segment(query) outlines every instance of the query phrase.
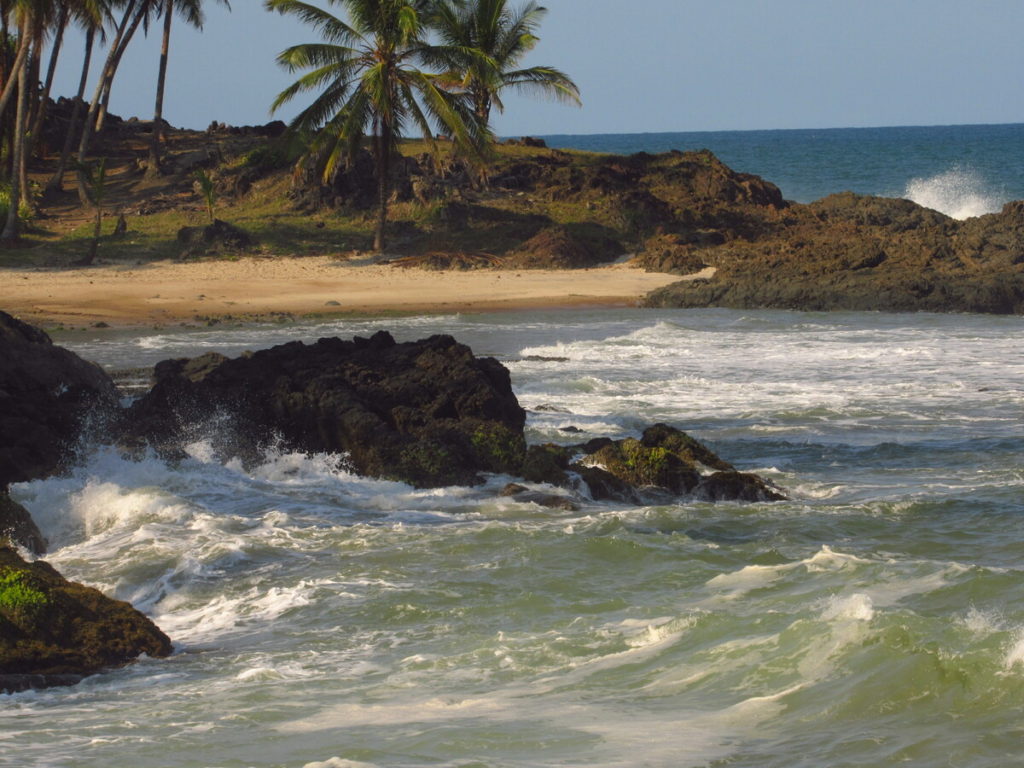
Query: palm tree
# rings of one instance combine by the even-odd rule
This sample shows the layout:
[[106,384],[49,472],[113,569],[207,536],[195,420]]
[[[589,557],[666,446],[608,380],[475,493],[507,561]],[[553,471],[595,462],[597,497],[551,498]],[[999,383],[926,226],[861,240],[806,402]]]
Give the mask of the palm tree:
[[580,104],[579,89],[566,74],[550,66],[519,68],[520,62],[540,41],[535,33],[548,10],[531,1],[519,8],[510,8],[507,0],[438,0],[431,22],[444,44],[443,50],[449,54],[442,64],[452,72],[455,80],[471,100],[476,117],[485,124],[489,124],[492,106],[503,112],[501,92],[508,88]]
[[[122,57],[137,28],[144,23],[148,26],[148,21],[154,9],[156,0],[116,0],[116,3],[124,7],[123,14],[114,31],[114,37],[101,73],[82,131],[79,142],[77,160],[79,167],[88,166],[88,155],[93,135],[101,130],[105,114],[105,105],[109,99],[113,80]],[[79,195],[83,205],[89,204],[90,200],[86,180],[79,171]]]
[[10,202],[6,221],[0,234],[0,240],[9,241],[17,239],[19,231],[19,221],[18,214],[21,201],[27,190],[27,149],[29,129],[30,98],[35,92],[39,69],[30,63],[38,62],[48,26],[56,14],[58,4],[52,0],[15,0],[3,9],[13,15],[19,29],[19,39],[16,57],[11,69],[7,73],[7,80],[0,94],[0,117],[13,94],[17,94],[11,156]]
[[[177,10],[187,23],[198,29],[202,29],[204,21],[202,10],[202,0],[163,0],[162,10],[164,23],[153,126],[153,132],[149,152],[149,167],[151,172],[155,173],[159,171],[160,159],[160,148],[163,132],[163,122],[162,118],[170,35],[174,10]],[[221,3],[230,9],[230,0],[217,0]]]
[[444,77],[418,69],[420,63],[441,58],[445,53],[424,41],[428,3],[423,0],[328,0],[345,8],[349,23],[303,0],[265,0],[265,8],[298,17],[320,31],[325,42],[294,46],[280,53],[277,61],[290,71],[311,70],[276,97],[272,112],[302,92],[320,90],[319,96],[290,123],[292,131],[313,136],[306,157],[322,169],[324,181],[329,180],[342,160],[352,163],[370,129],[377,174],[379,210],[373,249],[383,250],[390,182],[390,163],[399,139],[410,124],[418,128],[432,147],[435,124],[466,149],[480,144],[483,131],[466,108],[463,99],[443,88]]
[[82,68],[77,92],[60,158],[54,173],[46,186],[46,194],[52,194],[58,192],[62,189],[63,180],[75,143],[79,121],[84,103],[84,95],[90,69],[96,34],[103,35],[103,21],[109,17],[109,5],[104,1],[101,14],[95,20],[82,20],[86,33],[84,55],[84,62]]
[[102,23],[106,9],[107,0],[64,0],[60,5],[58,14],[53,26],[53,41],[51,45],[50,58],[44,83],[36,104],[32,121],[31,138],[35,146],[38,144],[47,113],[49,99],[62,46],[64,34],[68,25],[73,21],[89,29],[88,36],[92,29]]

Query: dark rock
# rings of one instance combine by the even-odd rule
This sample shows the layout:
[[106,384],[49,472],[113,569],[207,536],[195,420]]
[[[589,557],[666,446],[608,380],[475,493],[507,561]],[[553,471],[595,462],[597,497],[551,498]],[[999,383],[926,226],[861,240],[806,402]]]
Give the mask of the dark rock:
[[46,553],[47,542],[25,508],[11,499],[6,491],[0,493],[0,547],[7,542],[21,546],[37,556]]
[[516,268],[559,269],[588,268],[613,261],[624,253],[624,247],[612,238],[603,233],[560,225],[555,225],[542,230],[509,255],[507,262],[508,266]]
[[646,447],[636,439],[628,438],[605,446],[585,459],[585,463],[598,465],[635,488],[654,487],[664,489],[675,495],[687,494],[700,483],[700,475],[691,463],[663,447]]
[[172,652],[171,642],[150,620],[127,603],[109,598],[97,590],[68,581],[45,562],[26,563],[10,548],[0,546],[0,691],[22,690],[27,687],[70,684],[84,676],[126,664],[143,654],[164,658]]
[[698,498],[709,501],[733,500],[753,502],[783,501],[787,498],[762,479],[752,474],[733,471],[715,473],[706,477],[702,478],[694,494]]
[[113,382],[99,367],[52,343],[47,333],[0,312],[0,406],[0,489],[11,483],[41,478],[56,471],[73,452],[87,420],[93,419],[97,426],[118,407],[118,397]]
[[521,476],[528,481],[563,486],[569,482],[567,473],[572,455],[571,449],[553,444],[529,445],[521,469]]
[[300,451],[347,453],[353,469],[365,475],[401,480],[422,487],[476,483],[480,472],[519,473],[526,452],[522,431],[526,416],[512,391],[508,371],[492,358],[474,358],[470,349],[448,336],[436,336],[417,342],[397,344],[389,334],[381,332],[368,339],[323,339],[312,345],[295,342],[231,360],[215,354],[189,360],[168,360],[155,366],[155,387],[131,407],[126,430],[128,440],[144,441],[169,451],[189,440],[193,430],[220,419],[213,438],[223,454],[257,459],[260,446],[278,438]]
[[506,497],[510,497],[519,502],[535,504],[542,507],[567,511],[578,511],[579,505],[571,499],[564,496],[533,491],[519,484],[511,483],[503,488],[499,495]]
[[648,306],[669,307],[724,306],[738,308],[777,308],[811,310],[846,310],[1024,313],[1024,202],[1008,203],[1000,213],[958,221],[909,201],[841,193],[807,205],[793,205],[754,224],[755,216],[748,207],[746,237],[735,239],[727,229],[722,244],[678,244],[672,254],[656,249],[638,259],[646,268],[682,273],[675,261],[685,262],[686,253],[717,268],[710,279],[676,283],[654,292],[644,301]]
[[[608,499],[634,503],[671,496],[692,496],[706,500],[773,501],[786,498],[756,475],[737,472],[733,466],[684,432],[664,424],[657,424],[647,429],[640,440],[632,438],[616,441],[605,439],[574,447],[588,454],[580,461],[570,465],[568,469],[578,474],[589,485],[593,499]],[[702,473],[709,469],[719,470],[709,476]]]
[[181,228],[176,235],[178,243],[185,246],[184,255],[191,256],[205,255],[227,251],[237,251],[251,247],[255,242],[254,238],[242,229],[216,218],[213,223],[203,226]]

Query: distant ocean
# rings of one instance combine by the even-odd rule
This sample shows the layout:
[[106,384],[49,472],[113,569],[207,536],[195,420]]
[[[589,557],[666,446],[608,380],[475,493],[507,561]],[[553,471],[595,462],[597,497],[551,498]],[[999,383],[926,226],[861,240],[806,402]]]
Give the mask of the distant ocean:
[[551,147],[623,154],[709,149],[734,170],[756,174],[778,185],[787,199],[807,203],[833,193],[848,190],[856,193],[907,198],[958,218],[998,211],[1006,200],[1024,199],[1024,124],[946,126],[621,134],[551,135],[543,137]]
[[[444,332],[505,363],[527,416],[528,441],[574,443],[600,436],[631,437],[656,421],[684,428],[742,469],[761,473],[785,489],[791,500],[772,504],[708,503],[686,498],[642,507],[579,498],[579,511],[552,510],[498,495],[510,477],[494,476],[478,487],[425,490],[351,475],[337,456],[296,454],[270,446],[258,467],[214,456],[209,437],[221,424],[198,430],[185,458],[129,460],[102,446],[63,476],[12,487],[52,543],[48,560],[68,576],[139,606],[174,639],[177,654],[88,679],[77,687],[0,696],[0,766],[14,768],[756,768],[922,767],[1003,768],[1024,764],[1024,357],[1019,353],[1024,318],[966,315],[700,310],[585,309],[420,317],[340,318],[265,325],[61,332],[56,341],[111,369],[216,350],[232,356],[294,339],[365,336],[386,327],[401,341]],[[764,175],[797,201],[842,190],[908,196],[953,213],[992,210],[1024,194],[1024,125],[547,138],[552,145],[627,152],[708,147],[737,169]]]

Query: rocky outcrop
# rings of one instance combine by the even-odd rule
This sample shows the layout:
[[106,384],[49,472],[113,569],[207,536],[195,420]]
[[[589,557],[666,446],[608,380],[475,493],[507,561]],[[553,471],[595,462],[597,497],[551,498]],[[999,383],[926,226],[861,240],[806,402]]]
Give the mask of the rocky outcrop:
[[222,454],[247,456],[276,440],[302,451],[346,453],[354,470],[364,475],[400,480],[421,487],[476,483],[480,472],[517,472],[525,450],[523,438],[524,413],[512,391],[508,371],[492,358],[475,358],[470,349],[446,335],[398,345],[386,331],[366,339],[323,339],[312,345],[295,342],[230,360],[215,354],[188,360],[169,360],[155,366],[155,387],[131,407],[125,431],[128,440],[152,444],[167,452],[196,437],[197,431],[207,427]]
[[72,453],[88,419],[100,422],[117,408],[118,398],[114,384],[101,368],[54,344],[45,332],[0,312],[0,406],[0,490],[10,484],[43,477],[55,471]]
[[645,304],[655,307],[693,307],[776,308],[810,310],[954,311],[1008,314],[1024,312],[1024,202],[1008,203],[1001,212],[960,222],[909,201],[842,193],[807,205],[791,205],[782,217],[747,239],[710,244],[697,242],[679,244],[671,257],[653,255],[643,262],[649,269],[685,265],[678,273],[700,262],[718,268],[712,278],[673,284],[648,295]]
[[782,493],[758,476],[740,472],[686,433],[664,424],[658,424],[646,429],[640,439],[630,438],[616,441],[600,438],[581,445],[561,446],[550,444],[531,446],[524,464],[523,475],[528,480],[572,487],[576,478],[585,484],[591,498],[598,500],[606,499],[630,503],[644,503],[682,496],[710,501],[733,500],[755,502],[785,500]]
[[77,683],[84,676],[126,664],[143,654],[162,658],[172,652],[171,642],[151,621],[127,603],[111,599],[94,589],[68,581],[45,562],[26,563],[12,548],[0,546],[0,693],[33,688]]

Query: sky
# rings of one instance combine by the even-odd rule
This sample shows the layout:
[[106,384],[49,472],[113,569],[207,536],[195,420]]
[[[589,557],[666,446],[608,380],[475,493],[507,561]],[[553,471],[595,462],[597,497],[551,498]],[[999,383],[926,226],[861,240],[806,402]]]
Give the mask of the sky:
[[[548,12],[539,34],[541,41],[523,64],[554,66],[569,74],[581,88],[583,107],[512,95],[494,124],[501,136],[997,123],[1024,123],[1024,95],[1019,74],[1024,70],[1024,2],[1013,0],[545,0]],[[295,77],[275,65],[276,54],[291,44],[317,41],[314,31],[294,19],[264,10],[262,0],[233,0],[231,13],[214,0],[206,0],[206,23],[202,34],[177,23],[173,32],[164,115],[175,127],[204,128],[213,120],[236,126],[270,121],[270,103]],[[155,26],[147,37],[134,40],[115,79],[110,110],[124,117],[152,118],[161,31]],[[81,70],[82,36],[70,35],[61,61],[54,93],[73,96]],[[273,116],[288,121],[304,104],[296,101]]]

